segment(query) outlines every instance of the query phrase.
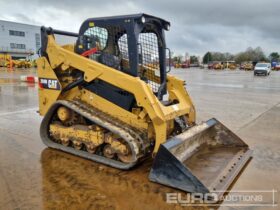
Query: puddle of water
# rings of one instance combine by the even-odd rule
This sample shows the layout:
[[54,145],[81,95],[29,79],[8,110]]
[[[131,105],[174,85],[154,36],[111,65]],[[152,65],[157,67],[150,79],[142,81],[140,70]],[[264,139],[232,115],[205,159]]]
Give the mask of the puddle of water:
[[11,84],[20,82],[20,79],[16,79],[6,78],[0,78],[0,84]]
[[148,173],[151,162],[145,164],[131,171],[122,171],[108,167],[70,155],[51,149],[46,149],[41,153],[42,173],[42,181],[43,201],[45,209],[52,209],[56,208],[61,209],[141,209],[172,209],[165,202],[165,193],[171,190],[167,188],[148,181]]

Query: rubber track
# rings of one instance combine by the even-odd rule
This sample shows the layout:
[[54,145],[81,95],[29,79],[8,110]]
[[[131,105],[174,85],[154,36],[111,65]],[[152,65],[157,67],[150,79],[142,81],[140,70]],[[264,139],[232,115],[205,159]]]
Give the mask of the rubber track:
[[[72,154],[107,165],[118,169],[127,170],[131,168],[137,164],[140,160],[146,156],[144,152],[148,144],[139,136],[143,136],[145,134],[140,135],[134,130],[123,124],[122,122],[121,127],[119,122],[112,118],[109,120],[110,116],[96,109],[90,108],[85,104],[83,104],[79,101],[72,101],[60,100],[53,104],[43,119],[41,124],[40,131],[41,138],[43,142],[46,146],[66,152]],[[49,125],[51,122],[52,118],[58,107],[65,106],[81,115],[87,119],[100,126],[118,135],[127,142],[131,149],[134,161],[130,163],[125,163],[98,155],[89,153],[85,151],[81,150],[77,150],[71,147],[67,147],[55,142],[50,138],[49,131]]]

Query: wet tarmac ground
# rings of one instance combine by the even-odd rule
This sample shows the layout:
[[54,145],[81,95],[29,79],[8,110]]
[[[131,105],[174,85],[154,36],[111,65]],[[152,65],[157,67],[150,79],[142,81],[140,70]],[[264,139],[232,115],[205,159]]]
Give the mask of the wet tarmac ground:
[[[41,118],[36,112],[38,110],[37,85],[20,82],[19,77],[24,74],[36,74],[35,70],[26,70],[8,71],[0,69],[0,209],[120,209],[192,209],[178,204],[166,204],[166,193],[178,191],[148,181],[148,175],[152,160],[148,160],[132,171],[122,171],[114,169],[61,152],[46,148],[41,141],[39,135],[39,129]],[[273,72],[267,77],[254,77],[252,72],[236,71],[215,71],[196,69],[189,69],[185,70],[173,70],[172,73],[186,80],[188,90],[196,107],[198,117],[197,122],[215,117],[241,137],[254,151],[253,158],[231,187],[231,191],[263,191],[280,190],[280,72]],[[259,192],[266,198],[267,205],[272,202],[272,193]],[[257,207],[251,206],[250,209],[280,209],[279,205],[274,208],[267,206]],[[236,207],[226,207],[222,205],[218,207],[208,207],[215,209],[236,209]],[[274,200],[279,202],[279,193],[276,193]],[[207,207],[193,207],[197,209],[207,209]],[[250,207],[243,207],[244,210]]]

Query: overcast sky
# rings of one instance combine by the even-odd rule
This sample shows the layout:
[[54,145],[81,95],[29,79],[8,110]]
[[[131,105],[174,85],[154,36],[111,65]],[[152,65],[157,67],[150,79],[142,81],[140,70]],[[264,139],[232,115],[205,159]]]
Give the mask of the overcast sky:
[[262,47],[266,54],[275,51],[280,52],[280,28],[279,24],[280,16],[280,9],[279,0],[154,0],[139,0],[135,1],[123,0],[36,0],[22,1],[24,0],[16,0],[8,1],[0,0],[0,19],[32,24],[50,26],[54,28],[77,32],[83,20],[92,17],[106,16],[139,13],[144,12],[156,16],[158,16],[171,22],[171,30],[166,34],[168,46],[177,54],[188,52],[189,54],[202,55],[207,51],[216,51],[236,53],[244,50],[250,46],[254,48],[258,46]]

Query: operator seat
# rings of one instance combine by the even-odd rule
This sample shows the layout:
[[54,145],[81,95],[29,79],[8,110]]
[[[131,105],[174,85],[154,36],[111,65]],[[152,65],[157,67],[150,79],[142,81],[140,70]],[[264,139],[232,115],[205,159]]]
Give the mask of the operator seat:
[[99,62],[105,65],[113,68],[116,69],[120,70],[121,63],[121,59],[117,56],[110,54],[111,53],[102,52],[99,58]]

